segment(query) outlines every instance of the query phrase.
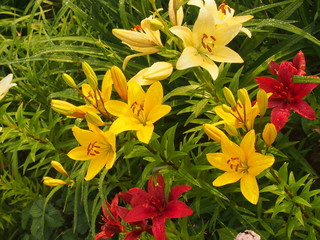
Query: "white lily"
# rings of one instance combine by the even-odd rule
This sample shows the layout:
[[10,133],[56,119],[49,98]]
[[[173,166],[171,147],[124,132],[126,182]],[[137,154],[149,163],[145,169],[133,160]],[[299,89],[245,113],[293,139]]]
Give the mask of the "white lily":
[[209,72],[213,79],[217,78],[219,71],[215,62],[243,63],[243,60],[239,54],[226,46],[239,32],[241,28],[241,24],[232,24],[234,25],[223,24],[217,27],[214,16],[209,12],[207,8],[201,7],[199,14],[192,31],[188,27],[182,26],[175,26],[169,29],[171,32],[182,39],[185,48],[182,53],[177,62],[176,67],[178,70],[187,69],[187,68],[199,66],[205,69]]
[[[200,8],[204,7],[210,12],[211,12],[215,19],[216,24],[223,24],[225,23],[230,25],[237,24],[241,24],[253,18],[253,16],[251,15],[239,16],[234,16],[235,10],[230,7],[224,3],[226,1],[223,1],[221,5],[217,7],[215,0],[190,0],[187,5],[192,5],[196,6]],[[249,37],[252,36],[250,31],[247,28],[243,27],[239,30],[243,32]]]
[[7,76],[3,78],[0,82],[0,100],[4,98],[4,97],[7,93],[11,87],[16,86],[16,84],[15,83],[11,83],[13,78],[13,74],[8,74]]

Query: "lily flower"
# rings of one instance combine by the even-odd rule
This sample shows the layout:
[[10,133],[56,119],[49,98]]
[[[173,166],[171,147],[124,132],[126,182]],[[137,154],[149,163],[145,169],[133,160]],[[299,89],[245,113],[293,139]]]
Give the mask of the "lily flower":
[[165,193],[165,183],[162,175],[158,173],[157,179],[155,184],[152,175],[149,179],[148,184],[148,192],[140,189],[135,188],[130,191],[125,195],[123,195],[124,199],[132,205],[132,209],[127,214],[124,219],[127,223],[133,222],[142,221],[146,219],[152,218],[152,232],[156,240],[163,240],[167,239],[165,231],[165,222],[166,218],[179,218],[191,215],[193,214],[193,211],[184,203],[178,200],[181,194],[191,189],[191,186],[187,185],[179,185],[172,188],[169,194],[168,200],[166,200]]
[[183,20],[184,14],[182,6],[183,0],[169,0],[168,11],[169,16],[170,20],[173,25],[181,26]]
[[[125,231],[124,228],[121,223],[118,212],[118,199],[119,201],[118,194],[117,196],[116,194],[111,203],[105,202],[105,205],[103,203],[102,206],[103,218],[101,219],[105,222],[103,226],[101,226],[101,232],[99,233],[95,236],[95,240],[99,240],[100,238],[107,239],[105,238],[110,238],[116,233],[121,233]],[[107,208],[107,210],[105,207],[106,204]]]
[[[271,121],[276,127],[277,131],[281,130],[289,119],[291,108],[297,113],[306,118],[312,120],[316,120],[316,115],[313,109],[302,99],[318,86],[318,84],[312,83],[292,83],[292,75],[306,75],[305,70],[305,60],[303,52],[301,51],[294,57],[293,62],[284,61],[279,65],[274,62],[269,63],[269,68],[272,74],[277,74],[278,80],[270,77],[257,77],[255,78],[260,88],[264,90],[268,93],[272,93],[272,94],[268,102],[268,108],[274,108],[271,112]],[[317,78],[316,76],[310,76]]]
[[219,70],[215,62],[243,63],[243,60],[239,54],[225,46],[238,34],[241,28],[241,24],[232,24],[234,25],[222,24],[221,26],[217,27],[214,16],[205,8],[200,8],[199,14],[192,31],[188,27],[182,26],[175,26],[169,29],[172,33],[181,38],[185,47],[177,62],[176,67],[179,71],[187,68],[200,66],[208,71],[214,80],[218,77]]
[[[221,24],[225,24],[225,23],[230,25],[237,24],[241,24],[253,18],[253,16],[251,15],[239,16],[234,16],[235,10],[226,4],[225,5],[225,0],[223,1],[219,7],[217,7],[216,2],[213,0],[190,0],[187,5],[193,5],[199,7],[199,8],[204,7],[213,15],[215,20],[216,24],[220,25]],[[247,28],[241,27],[240,31],[244,32],[248,37],[252,37],[251,33]]]
[[135,25],[135,28],[133,30],[115,29],[112,30],[113,35],[120,39],[123,43],[127,45],[133,50],[141,53],[137,54],[134,54],[126,57],[123,63],[123,68],[125,68],[129,60],[134,57],[151,54],[156,53],[160,51],[159,46],[163,46],[161,41],[160,34],[160,30],[152,30],[150,23],[152,16],[141,21],[141,25]]
[[116,100],[110,100],[105,106],[108,112],[115,116],[119,117],[114,121],[109,130],[115,134],[125,131],[132,130],[136,130],[138,139],[142,142],[147,143],[150,141],[154,128],[153,122],[155,122],[171,111],[171,107],[167,105],[162,105],[163,95],[163,91],[162,86],[160,82],[154,82],[145,93],[142,88],[137,82],[133,81],[128,81],[128,103],[121,102]]
[[0,100],[3,99],[11,87],[16,86],[16,83],[11,83],[13,78],[13,74],[8,74],[7,76],[3,78],[0,82]]
[[224,104],[216,107],[214,109],[217,115],[224,120],[214,124],[216,125],[221,124],[227,124],[235,127],[236,128],[243,128],[247,131],[253,129],[255,119],[259,113],[259,108],[257,102],[253,105],[252,104],[247,91],[245,88],[238,90],[238,100],[236,104],[231,106],[231,107]]
[[252,130],[244,136],[240,146],[231,141],[231,140],[223,135],[221,141],[222,153],[211,153],[207,154],[207,158],[210,164],[219,169],[225,171],[224,173],[214,180],[212,184],[217,187],[236,182],[240,179],[240,188],[243,195],[247,200],[253,204],[257,204],[259,196],[259,188],[257,183],[256,176],[274,164],[274,157],[265,155],[255,152],[255,143],[256,139],[254,130]]
[[72,159],[82,161],[91,160],[87,172],[85,180],[88,181],[95,177],[101,170],[104,166],[108,169],[111,169],[116,159],[115,135],[111,131],[105,132],[89,123],[90,130],[85,130],[78,128],[80,127],[74,126],[72,129],[74,136],[81,146],[75,148],[70,151],[67,155]]

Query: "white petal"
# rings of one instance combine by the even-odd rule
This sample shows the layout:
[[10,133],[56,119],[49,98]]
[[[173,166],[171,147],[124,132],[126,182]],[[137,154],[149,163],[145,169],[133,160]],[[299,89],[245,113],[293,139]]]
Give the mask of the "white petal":
[[242,26],[241,31],[246,34],[250,39],[252,35],[250,31],[250,30],[244,27],[243,28]]

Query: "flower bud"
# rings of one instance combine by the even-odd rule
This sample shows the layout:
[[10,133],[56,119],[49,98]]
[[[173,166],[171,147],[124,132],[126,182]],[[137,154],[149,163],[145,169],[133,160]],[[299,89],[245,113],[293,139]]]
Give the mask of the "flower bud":
[[101,90],[102,98],[104,102],[110,100],[112,89],[112,83],[113,85],[111,74],[111,70],[108,70],[104,76],[102,83]]
[[55,111],[64,115],[71,115],[75,113],[76,111],[76,106],[72,104],[65,101],[60,100],[56,100],[54,99],[52,100],[51,101],[51,108]]
[[260,114],[258,115],[263,116],[264,116],[265,113],[268,106],[268,98],[267,94],[264,90],[260,89],[259,90],[257,94],[257,102]]
[[227,113],[230,113],[231,112],[231,108],[225,104],[222,104],[221,106],[223,111]]
[[274,61],[272,61],[268,64],[268,68],[271,74],[273,75],[277,75],[278,73],[279,68],[279,64]]
[[55,161],[51,161],[51,163],[52,167],[60,173],[65,175],[68,176],[68,174],[64,168],[59,162]]
[[128,95],[127,81],[121,69],[116,66],[112,66],[110,70],[111,70],[111,76],[114,86],[115,89],[121,98],[122,99],[125,101],[127,101]]
[[222,136],[226,136],[225,133],[215,126],[213,125],[215,124],[203,124],[203,127],[206,134],[213,140],[218,142],[222,142],[221,141]]
[[73,88],[77,88],[77,86],[73,78],[69,75],[65,73],[63,73],[62,76],[67,85]]
[[162,22],[157,19],[151,19],[150,22],[150,28],[152,31],[156,31],[161,29],[163,26]]
[[229,134],[233,136],[239,136],[239,134],[237,128],[230,124],[225,124],[224,127],[228,134]]
[[147,70],[143,76],[145,79],[150,80],[156,81],[158,80],[162,80],[167,78],[172,74],[173,68],[172,64],[167,62],[156,62]]
[[267,123],[265,126],[265,127],[262,134],[263,139],[265,142],[268,148],[269,147],[273,144],[273,143],[275,140],[277,136],[277,133],[275,125],[271,123]]
[[236,102],[233,94],[229,88],[225,87],[224,86],[223,91],[224,95],[227,101],[231,106],[232,107],[236,106]]
[[67,185],[69,184],[64,181],[60,179],[56,179],[49,177],[43,177],[43,184],[47,186],[51,186],[52,187],[62,185]]
[[105,125],[101,118],[95,113],[93,112],[87,112],[85,116],[86,120],[90,123],[96,126],[103,126]]
[[82,62],[82,68],[87,78],[88,83],[94,91],[98,88],[98,81],[97,77],[95,73],[89,64],[85,62]]
[[246,103],[250,103],[250,100],[247,90],[244,88],[240,89],[238,91],[238,98],[240,102],[242,105],[246,105]]

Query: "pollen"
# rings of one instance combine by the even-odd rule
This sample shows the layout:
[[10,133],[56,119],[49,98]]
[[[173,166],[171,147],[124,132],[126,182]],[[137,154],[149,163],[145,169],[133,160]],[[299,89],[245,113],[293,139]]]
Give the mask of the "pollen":
[[213,50],[216,39],[215,37],[211,35],[209,36],[205,33],[204,33],[201,40],[202,47],[210,52],[214,51]]
[[96,156],[97,154],[101,154],[99,153],[101,152],[96,149],[102,148],[98,145],[97,146],[97,141],[93,142],[92,143],[90,142],[87,148],[87,155]]

